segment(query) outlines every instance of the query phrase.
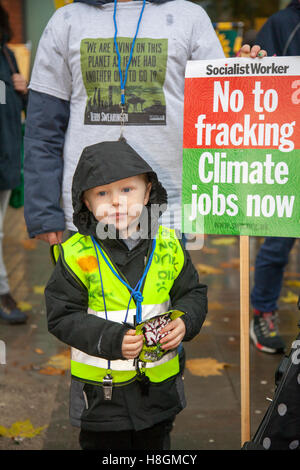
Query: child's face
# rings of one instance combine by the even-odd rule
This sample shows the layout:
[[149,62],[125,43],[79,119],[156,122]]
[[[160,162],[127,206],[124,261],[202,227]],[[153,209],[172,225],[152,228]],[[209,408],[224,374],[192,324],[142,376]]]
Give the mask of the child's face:
[[134,221],[138,219],[142,211],[143,206],[148,203],[151,187],[151,183],[146,183],[145,179],[143,175],[138,175],[121,180],[105,185],[94,187],[84,192],[83,199],[87,207],[94,215],[97,220],[104,224],[113,224],[119,231],[123,231],[129,228]]

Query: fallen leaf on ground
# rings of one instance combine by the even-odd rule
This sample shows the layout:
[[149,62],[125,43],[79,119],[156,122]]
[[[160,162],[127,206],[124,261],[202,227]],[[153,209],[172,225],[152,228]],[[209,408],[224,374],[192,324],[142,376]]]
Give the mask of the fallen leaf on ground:
[[44,351],[41,349],[40,348],[36,348],[35,351],[37,354],[44,354]]
[[39,370],[40,373],[46,375],[62,375],[64,374],[66,370],[70,369],[70,350],[68,349],[59,354],[51,356],[50,358],[43,368]]
[[285,285],[293,287],[293,286],[296,287],[300,287],[300,281],[298,280],[288,280],[284,282]]
[[201,358],[199,359],[191,359],[186,361],[186,366],[189,371],[193,375],[204,377],[219,375],[222,375],[220,371],[224,370],[225,367],[230,367],[230,365],[226,363],[220,362],[213,358]]
[[34,293],[37,294],[44,294],[45,286],[34,286],[33,289]]
[[31,304],[27,302],[19,301],[17,304],[18,308],[22,311],[27,311],[32,309],[32,305]]
[[286,271],[284,274],[284,278],[291,277],[300,277],[300,273],[296,272],[290,272]]
[[59,375],[63,375],[65,374],[65,370],[58,369],[50,366],[48,366],[44,368],[39,370],[39,372],[40,374],[54,376]]
[[34,368],[33,364],[26,364],[28,365],[24,365],[20,368],[25,371],[28,370],[33,370],[33,366]]
[[223,310],[224,308],[224,307],[220,302],[216,301],[212,302],[208,302],[208,311],[215,310]]
[[202,252],[206,253],[207,254],[218,254],[218,251],[220,251],[216,248],[209,247],[203,246],[202,248]]
[[20,242],[24,249],[29,250],[35,250],[36,248],[36,244],[37,240],[33,239],[30,239],[26,240],[21,240]]
[[41,431],[45,429],[47,427],[46,425],[41,427],[35,428],[33,426],[30,420],[27,420],[23,422],[17,422],[13,424],[10,428],[7,428],[3,426],[0,426],[0,436],[6,437],[9,438],[31,438],[41,433]]
[[199,273],[204,274],[222,274],[223,272],[224,271],[218,268],[215,268],[211,266],[203,264],[197,264],[196,266]]
[[297,304],[299,296],[291,291],[288,291],[286,296],[284,297],[280,297],[280,300],[285,303],[293,303]]
[[223,237],[225,238],[221,238],[213,240],[212,240],[211,244],[219,246],[220,245],[232,245],[236,243],[237,241],[237,239],[233,237]]

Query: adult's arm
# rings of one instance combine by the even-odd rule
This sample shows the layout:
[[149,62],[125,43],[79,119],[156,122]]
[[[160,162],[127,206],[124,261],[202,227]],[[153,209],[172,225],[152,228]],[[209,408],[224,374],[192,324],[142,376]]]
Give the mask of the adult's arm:
[[25,79],[21,74],[19,70],[17,62],[14,54],[13,51],[6,46],[4,46],[10,58],[9,60],[10,64],[11,72],[11,76],[13,84],[15,91],[20,93],[20,96],[22,100],[22,110],[26,111],[28,100],[28,90],[27,83]]
[[28,106],[24,142],[24,215],[30,237],[49,232],[63,231],[65,227],[64,213],[60,206],[63,165],[63,158],[62,158],[65,135],[69,120],[70,102],[48,94],[30,90]]
[[189,43],[190,45],[190,60],[200,60],[219,59],[225,57],[223,49],[209,17],[202,7],[196,6],[194,4],[190,7],[194,9],[192,33]]
[[266,50],[269,56],[273,56],[274,54],[278,55],[282,55],[283,46],[284,42],[282,28],[280,23],[277,19],[277,16],[272,16],[266,22],[258,33],[256,37],[256,43],[260,45],[264,49]]
[[68,41],[70,24],[66,22],[63,9],[58,9],[50,19],[41,37],[34,63],[29,86],[30,91],[27,112],[24,147],[25,213],[25,218],[29,234],[32,237],[41,234],[62,231],[65,227],[64,215],[60,205],[63,165],[63,150],[66,130],[69,122],[70,104],[72,92],[72,75],[69,63],[69,55]]

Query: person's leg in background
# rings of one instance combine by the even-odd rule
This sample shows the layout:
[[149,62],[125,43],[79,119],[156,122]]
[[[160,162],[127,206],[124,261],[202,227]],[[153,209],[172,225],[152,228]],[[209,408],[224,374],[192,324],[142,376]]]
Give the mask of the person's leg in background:
[[8,281],[6,268],[4,263],[3,254],[3,240],[4,232],[3,234],[4,220],[11,192],[9,189],[4,191],[0,191],[0,319],[1,319],[11,324],[16,323],[25,323],[27,319],[27,315],[19,310],[15,301],[11,295]]
[[272,353],[283,352],[285,348],[285,344],[278,331],[277,322],[277,312],[278,308],[277,303],[282,286],[283,280],[284,270],[288,262],[289,254],[295,242],[295,238],[271,237],[267,237],[261,247],[256,259],[255,267],[254,286],[251,295],[251,302],[254,309],[254,315],[251,321],[250,330],[251,338],[258,349],[265,352]]

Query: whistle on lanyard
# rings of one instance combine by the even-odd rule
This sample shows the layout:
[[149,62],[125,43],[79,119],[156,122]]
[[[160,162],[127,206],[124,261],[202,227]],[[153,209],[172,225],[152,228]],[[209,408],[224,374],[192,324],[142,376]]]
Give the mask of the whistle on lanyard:
[[113,377],[108,373],[103,379],[102,384],[104,396],[104,400],[110,400],[112,399],[113,381]]

